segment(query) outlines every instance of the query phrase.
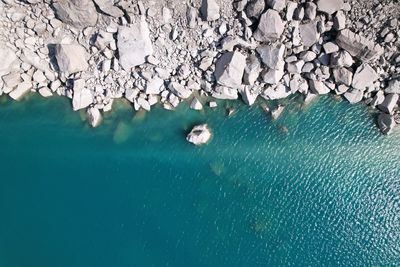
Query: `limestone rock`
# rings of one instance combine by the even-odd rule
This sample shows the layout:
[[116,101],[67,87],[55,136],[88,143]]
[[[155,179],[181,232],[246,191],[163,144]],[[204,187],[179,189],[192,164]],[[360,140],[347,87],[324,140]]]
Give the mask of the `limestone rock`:
[[316,80],[309,80],[309,87],[313,93],[321,95],[326,94],[328,94],[330,91],[330,89],[326,86],[324,82]]
[[188,88],[184,86],[177,82],[171,82],[168,87],[169,90],[179,97],[183,99],[186,99],[190,97],[192,93],[192,91]]
[[17,57],[14,51],[7,47],[4,43],[0,42],[0,63],[1,61],[0,68],[0,76],[7,74],[11,71],[13,70],[17,70],[19,66],[18,58]]
[[154,77],[154,78],[150,80],[147,84],[145,91],[146,94],[159,94],[164,86],[164,80],[158,77]]
[[353,89],[352,91],[349,91],[344,94],[344,97],[352,104],[358,103],[359,102],[363,99],[363,95],[364,95],[362,90]]
[[87,109],[87,117],[91,126],[94,127],[95,127],[99,126],[102,120],[102,116],[100,111],[99,110],[99,109],[92,107],[91,107]]
[[80,45],[76,44],[57,44],[56,47],[56,55],[55,55],[57,62],[58,67],[61,72],[74,73],[87,70],[89,66],[87,62],[88,56],[87,52],[86,52],[85,48]]
[[32,88],[32,83],[30,82],[23,82],[19,84],[18,85],[14,90],[9,93],[9,95],[12,99],[17,100],[17,101],[22,99],[23,96],[29,92]]
[[390,114],[392,114],[395,106],[396,106],[397,102],[399,99],[399,95],[397,94],[388,94],[385,98],[382,104],[378,105],[378,108],[384,112]]
[[278,84],[278,85],[274,87],[275,86],[267,87],[264,91],[262,95],[265,98],[271,100],[281,99],[285,98],[291,94],[291,89],[286,86],[282,84]]
[[238,90],[234,88],[230,88],[225,86],[217,86],[214,90],[212,94],[212,97],[219,99],[233,100],[238,99]]
[[270,69],[266,70],[261,73],[261,77],[264,82],[268,84],[278,84],[279,82],[282,78],[284,74],[284,72],[283,68],[279,69]]
[[392,93],[396,94],[400,94],[400,79],[393,79],[395,80],[391,80],[388,84],[388,86],[385,90],[385,93],[389,93],[388,94]]
[[257,41],[264,42],[271,42],[276,40],[279,39],[282,34],[284,30],[285,25],[277,11],[272,9],[269,9],[261,16],[258,27],[256,31],[253,36]]
[[305,47],[310,47],[316,43],[319,39],[319,35],[320,36],[317,29],[317,23],[314,21],[312,21],[305,24],[301,24],[299,27],[300,32],[300,36]]
[[44,87],[39,88],[38,92],[39,92],[40,95],[46,98],[49,97],[53,96],[53,94],[51,90],[51,89],[46,86]]
[[86,83],[84,79],[79,79],[74,81],[73,92],[73,98],[72,102],[74,111],[76,111],[87,107],[93,103],[93,96],[92,92],[88,89],[86,87]]
[[187,136],[186,138],[188,142],[192,143],[195,145],[201,145],[205,144],[209,142],[212,136],[210,129],[209,129],[207,124],[201,124],[203,125],[199,125],[195,126]]
[[200,12],[202,16],[203,20],[208,21],[212,21],[216,20],[220,18],[220,8],[216,1],[217,0],[202,0],[202,3],[200,8]]
[[194,97],[190,105],[190,108],[194,110],[202,110],[203,108],[203,106],[201,102],[195,97],[195,99]]
[[333,70],[333,72],[334,78],[337,84],[343,84],[349,86],[352,84],[353,73],[349,70],[345,68],[337,68]]
[[267,3],[268,7],[272,8],[273,9],[278,11],[279,12],[283,10],[286,6],[286,0],[267,0]]
[[319,0],[317,1],[318,11],[326,13],[330,15],[338,11],[343,8],[344,4],[344,1],[342,0]]
[[257,80],[260,73],[261,69],[260,63],[257,57],[253,54],[247,58],[247,64],[244,71],[243,82],[248,85],[253,85],[256,81]]
[[217,62],[215,68],[214,75],[218,84],[229,87],[233,88],[237,88],[241,86],[245,67],[246,67],[246,57],[239,52],[227,52],[220,57]]
[[246,14],[248,17],[249,18],[254,18],[258,19],[259,17],[263,12],[265,8],[265,0],[252,0],[247,4],[246,9]]
[[246,104],[250,106],[253,105],[256,100],[258,96],[258,92],[254,90],[252,90],[250,86],[245,86],[239,90],[239,92],[241,95],[243,100]]
[[377,119],[378,125],[382,133],[387,135],[391,133],[393,130],[396,124],[393,116],[389,114],[383,113],[381,113],[378,117],[378,121]]
[[373,84],[379,77],[375,70],[368,64],[364,64],[360,66],[359,66],[356,71],[353,78],[352,85],[353,88],[361,90],[365,90],[368,87],[373,86]]
[[94,3],[90,0],[58,0],[53,4],[54,10],[55,8],[57,18],[58,18],[65,23],[69,24],[79,29],[82,29],[86,27],[93,26],[97,23],[98,15]]
[[129,27],[120,27],[118,31],[118,41],[119,61],[121,65],[124,70],[129,70],[132,68],[142,64],[146,62],[146,57],[153,54],[153,49],[150,37],[150,32],[146,21],[145,21],[143,17],[140,21],[133,24]]
[[285,107],[281,105],[278,105],[275,109],[271,111],[271,115],[273,120],[277,120],[280,116],[284,110]]
[[283,59],[284,52],[286,47],[282,44],[273,44],[271,45],[266,45],[258,47],[256,50],[260,56],[262,61],[268,68],[275,69],[282,69],[284,64]]
[[93,0],[102,12],[113,17],[114,17],[118,18],[124,16],[124,12],[119,8],[113,5],[113,1],[111,0]]

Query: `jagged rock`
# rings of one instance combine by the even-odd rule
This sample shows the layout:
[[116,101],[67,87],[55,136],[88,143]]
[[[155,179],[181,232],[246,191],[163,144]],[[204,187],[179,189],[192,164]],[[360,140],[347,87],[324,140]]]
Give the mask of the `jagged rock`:
[[289,88],[290,86],[291,93],[299,92],[304,94],[308,92],[308,84],[306,80],[298,74],[294,74],[292,78],[289,83]]
[[399,99],[399,95],[397,94],[388,94],[385,98],[382,104],[378,105],[378,108],[384,112],[390,114],[392,114],[395,106],[396,106],[397,102]]
[[201,102],[195,97],[195,99],[194,97],[190,105],[190,108],[194,110],[202,110],[203,108],[203,106]]
[[377,122],[378,122],[378,125],[382,133],[387,135],[391,133],[396,125],[396,123],[393,116],[389,114],[384,113],[380,113],[382,114],[379,114]]
[[190,97],[192,93],[192,91],[188,88],[184,86],[177,82],[171,82],[168,87],[169,90],[179,97],[183,99],[186,99]]
[[261,69],[260,63],[257,57],[253,54],[247,58],[247,64],[245,68],[243,78],[243,82],[248,85],[253,85],[256,81],[257,80],[260,73]]
[[262,94],[262,96],[266,99],[272,100],[281,99],[285,98],[291,94],[291,90],[286,86],[282,84],[278,84],[276,87],[270,86],[272,87],[267,87]]
[[375,106],[374,107],[379,105],[382,104],[385,99],[385,96],[383,91],[379,90],[373,98],[370,104],[371,106]]
[[389,94],[393,93],[394,94],[400,94],[400,79],[394,79],[389,82],[388,86],[385,90],[385,93]]
[[146,62],[146,57],[153,54],[153,49],[150,37],[150,32],[147,23],[143,16],[140,21],[132,24],[130,27],[120,27],[118,31],[118,41],[119,61],[121,65],[124,70],[129,70],[132,68],[142,64]]
[[278,84],[279,82],[282,78],[284,74],[284,72],[283,68],[281,69],[270,69],[266,70],[261,73],[261,77],[264,82],[268,84]]
[[275,109],[271,111],[271,115],[273,120],[277,120],[281,115],[284,110],[285,107],[281,105],[278,105]]
[[336,39],[336,42],[338,46],[347,51],[353,56],[358,58],[364,61],[369,61],[374,59],[378,57],[383,54],[384,50],[379,44],[375,44],[373,41],[354,33],[348,29],[344,29],[339,32]]
[[285,25],[277,11],[272,9],[269,9],[261,16],[258,27],[256,31],[253,36],[257,41],[264,42],[271,42],[276,40],[279,39],[282,34],[284,30]]
[[344,97],[352,104],[358,103],[359,102],[363,99],[363,95],[364,95],[362,90],[352,89],[354,90],[349,91],[344,94]]
[[93,95],[91,91],[87,88],[86,87],[86,83],[84,79],[79,79],[74,81],[73,92],[73,98],[72,102],[74,111],[76,111],[87,107],[93,103]]
[[354,63],[354,61],[351,55],[346,51],[341,51],[339,52],[335,52],[331,54],[330,61],[330,66],[333,67],[351,67]]
[[32,88],[32,83],[30,82],[21,82],[23,83],[19,83],[17,87],[12,91],[9,94],[9,96],[15,100],[21,100],[23,96],[29,92]]
[[314,20],[316,17],[317,11],[317,7],[315,3],[311,2],[307,2],[305,5],[305,17],[311,20]]
[[265,8],[265,0],[252,0],[247,4],[246,9],[246,14],[248,17],[249,18],[254,18],[258,19],[263,12]]
[[333,72],[334,78],[337,84],[343,84],[349,86],[352,84],[353,73],[349,70],[345,68],[337,68],[333,70]]
[[153,79],[148,82],[146,87],[145,92],[147,94],[159,94],[164,86],[164,80],[158,77],[154,77]]
[[218,4],[217,4],[215,0],[202,0],[201,9],[200,7],[200,12],[202,16],[203,20],[208,21],[212,21],[216,20],[220,18],[220,8]]
[[112,0],[93,0],[102,12],[113,17],[119,18],[120,17],[124,16],[124,12],[119,8],[115,6],[114,5]]
[[319,35],[320,36],[317,29],[317,23],[314,21],[312,21],[305,24],[301,24],[299,27],[300,32],[300,36],[304,46],[309,47],[310,47],[316,43],[319,39]]
[[88,55],[84,47],[80,45],[76,44],[56,44],[56,53],[55,55],[57,62],[58,67],[61,72],[74,73],[87,70],[89,66],[87,62],[89,56]]
[[285,49],[285,46],[282,44],[274,44],[272,45],[266,45],[258,47],[256,50],[260,56],[260,57],[262,61],[268,68],[275,69],[282,69],[284,65],[283,57]]
[[278,11],[279,12],[283,10],[286,6],[286,0],[267,0],[267,3],[268,7],[272,8],[273,9]]
[[142,108],[147,111],[150,111],[151,110],[151,106],[149,102],[145,99],[145,96],[141,95],[136,99],[138,100],[136,100],[138,105]]
[[230,88],[225,86],[217,86],[212,93],[212,97],[219,99],[233,100],[238,99],[238,90],[234,88]]
[[316,80],[309,80],[309,87],[313,93],[320,95],[327,94],[330,92],[330,89],[326,86],[324,82]]
[[353,77],[352,86],[353,88],[361,90],[365,90],[368,87],[373,86],[373,84],[379,77],[375,70],[368,64],[364,64],[360,66],[359,66],[356,71]]
[[303,60],[299,60],[294,62],[288,63],[287,64],[286,69],[288,73],[293,74],[300,74],[305,63]]
[[18,59],[15,53],[15,52],[5,45],[5,44],[6,43],[0,42],[0,63],[1,61],[0,68],[0,76],[7,74],[12,71],[18,69],[19,65]]
[[62,21],[79,29],[82,29],[86,27],[93,26],[97,23],[98,15],[94,3],[90,0],[56,0],[58,1],[52,4],[56,12],[56,16]]
[[334,29],[338,31],[344,29],[346,26],[346,17],[344,12],[340,10],[340,11],[337,12],[334,18],[334,26],[333,24]]
[[51,90],[51,89],[46,86],[39,88],[38,92],[39,92],[40,95],[46,98],[52,96],[53,96],[53,94]]
[[338,11],[343,8],[344,4],[344,1],[342,0],[319,0],[317,1],[318,11],[324,12],[330,15]]
[[215,68],[214,75],[218,84],[229,87],[233,88],[237,88],[241,86],[245,67],[246,67],[246,57],[239,52],[227,52],[220,57],[217,62]]
[[187,136],[187,141],[194,144],[195,145],[201,145],[205,144],[209,142],[212,136],[210,129],[209,129],[207,124],[201,124],[203,125],[199,125],[195,126]]
[[252,90],[250,86],[245,86],[239,90],[239,94],[240,93],[243,100],[246,104],[250,106],[253,105],[256,100],[258,96],[258,92],[256,90]]
[[102,116],[100,111],[99,110],[99,109],[92,107],[91,107],[87,109],[87,117],[91,126],[94,127],[95,127],[99,126],[102,120]]

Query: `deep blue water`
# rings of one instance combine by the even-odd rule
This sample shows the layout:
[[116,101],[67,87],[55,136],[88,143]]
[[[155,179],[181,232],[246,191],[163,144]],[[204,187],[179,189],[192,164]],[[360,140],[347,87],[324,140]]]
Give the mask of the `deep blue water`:
[[[0,267],[147,266],[400,266],[400,130],[388,137],[382,136],[374,125],[374,114],[361,105],[353,105],[327,97],[321,98],[304,109],[295,100],[287,101],[287,107],[280,120],[274,121],[257,106],[250,108],[235,102],[236,114],[226,118],[223,101],[217,110],[191,111],[185,104],[174,112],[157,109],[148,114],[134,112],[123,104],[116,105],[116,112],[108,114],[101,128],[91,129],[82,119],[82,114],[72,112],[68,101],[60,98],[44,100],[34,97],[20,103],[11,102],[3,97],[0,106]],[[208,146],[197,148],[185,141],[185,135],[194,124],[205,122],[213,129],[214,138]]]

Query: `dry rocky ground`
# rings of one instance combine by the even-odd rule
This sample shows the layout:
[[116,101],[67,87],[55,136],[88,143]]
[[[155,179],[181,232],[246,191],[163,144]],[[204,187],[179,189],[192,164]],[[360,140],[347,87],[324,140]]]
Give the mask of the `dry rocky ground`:
[[[307,103],[318,95],[329,94],[340,95],[351,103],[363,102],[380,112],[377,123],[383,133],[389,134],[400,121],[399,105],[400,85],[400,27],[399,23],[400,5],[399,1],[323,0],[201,0],[189,1],[167,0],[24,0],[0,0],[0,93],[19,101],[27,92],[36,92],[47,98],[55,94],[71,98],[74,110],[86,109],[90,124],[95,127],[100,124],[103,113],[111,111],[114,99],[124,98],[131,102],[134,108],[150,111],[152,106],[159,103],[166,109],[174,109],[181,101],[190,101],[192,109],[201,110],[207,99],[241,99],[250,106],[259,97],[269,100],[285,98],[292,94],[302,94]],[[278,117],[283,107],[272,111],[273,117]],[[217,103],[208,100],[207,104],[212,107]]]

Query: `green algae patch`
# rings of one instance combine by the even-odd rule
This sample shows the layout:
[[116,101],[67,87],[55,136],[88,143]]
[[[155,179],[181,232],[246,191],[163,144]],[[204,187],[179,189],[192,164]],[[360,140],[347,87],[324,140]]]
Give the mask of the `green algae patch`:
[[127,142],[130,137],[132,134],[133,130],[131,126],[124,122],[119,122],[114,132],[113,136],[113,140],[115,144],[121,144]]

